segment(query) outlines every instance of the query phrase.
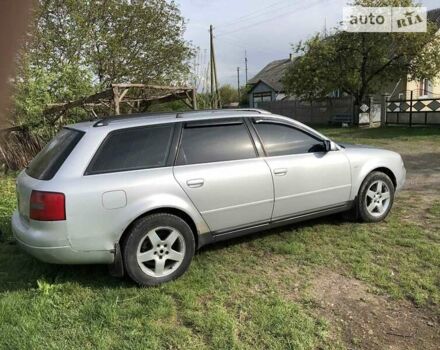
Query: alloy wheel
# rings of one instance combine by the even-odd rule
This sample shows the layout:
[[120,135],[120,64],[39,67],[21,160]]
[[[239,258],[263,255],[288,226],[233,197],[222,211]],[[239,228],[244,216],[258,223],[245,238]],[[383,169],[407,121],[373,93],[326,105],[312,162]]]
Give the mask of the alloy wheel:
[[168,275],[175,271],[181,264],[185,255],[185,244],[183,235],[177,230],[171,227],[158,227],[150,230],[140,242],[137,251],[137,261],[143,272],[152,277],[163,277]]
[[366,193],[365,200],[366,208],[369,214],[375,217],[379,217],[383,215],[387,211],[390,204],[390,190],[385,182],[381,180],[377,180],[372,183],[369,187]]

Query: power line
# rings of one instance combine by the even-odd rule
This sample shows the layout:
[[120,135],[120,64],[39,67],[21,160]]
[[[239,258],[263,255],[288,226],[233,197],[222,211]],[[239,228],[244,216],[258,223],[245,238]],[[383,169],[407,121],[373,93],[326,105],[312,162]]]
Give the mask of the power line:
[[290,11],[285,12],[276,16],[271,17],[264,20],[255,22],[244,26],[243,27],[239,27],[233,30],[219,33],[217,36],[222,36],[228,34],[235,33],[235,32],[250,28],[260,24],[272,21],[278,18],[286,16],[294,12],[299,12],[307,9],[317,5],[322,1],[318,0],[308,4],[307,6],[299,7],[295,8]]
[[[217,39],[235,47],[243,49],[248,50],[248,46],[247,48],[243,43],[228,35],[226,35],[219,38],[217,36],[216,39]],[[254,52],[264,54],[273,54],[273,51],[267,50],[263,50],[258,48],[252,48],[251,51]]]
[[[218,34],[218,36],[222,36],[228,34],[234,33],[241,30],[250,28],[260,24],[272,21],[281,17],[284,17],[293,13],[302,11],[317,5],[321,2],[321,0],[317,0],[317,1],[310,3],[306,6],[298,7],[296,7],[290,11],[268,18],[264,20],[245,25],[246,26],[239,27],[230,31],[223,32]],[[323,0],[326,1],[328,0]]]
[[284,6],[277,8],[276,7],[281,4],[286,2],[286,0],[283,0],[264,7],[251,12],[246,15],[242,16],[239,17],[227,22],[221,23],[216,27],[233,26],[238,23],[242,23],[243,21],[247,21],[255,18],[269,13],[271,12],[267,9],[273,8],[277,11],[286,7],[293,6],[291,5],[295,4],[288,0],[289,4],[286,5],[288,6]]

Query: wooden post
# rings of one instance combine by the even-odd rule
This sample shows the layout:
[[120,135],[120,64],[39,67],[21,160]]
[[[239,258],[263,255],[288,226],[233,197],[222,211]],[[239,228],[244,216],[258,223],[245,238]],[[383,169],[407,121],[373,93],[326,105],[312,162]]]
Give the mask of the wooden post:
[[413,90],[411,90],[410,93],[410,109],[409,122],[409,126],[412,127],[412,116],[413,100]]
[[373,96],[369,96],[369,127],[372,127],[373,125],[373,119],[374,115],[372,114],[373,110],[372,111],[374,102],[373,97]]
[[387,124],[387,112],[389,95],[385,94],[382,95],[381,108],[381,126],[386,126]]
[[113,86],[113,99],[115,111],[115,115],[120,115],[120,108],[119,89],[117,86]]
[[197,108],[197,101],[196,94],[197,96],[196,90],[194,87],[192,90],[192,105],[194,110],[198,109]]

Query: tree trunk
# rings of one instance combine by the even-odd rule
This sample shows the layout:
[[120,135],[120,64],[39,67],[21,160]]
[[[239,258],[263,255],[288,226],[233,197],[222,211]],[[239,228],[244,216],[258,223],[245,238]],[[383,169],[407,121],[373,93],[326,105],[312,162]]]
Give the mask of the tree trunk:
[[359,116],[360,106],[361,104],[359,98],[355,97],[353,101],[353,125],[358,126],[359,124]]

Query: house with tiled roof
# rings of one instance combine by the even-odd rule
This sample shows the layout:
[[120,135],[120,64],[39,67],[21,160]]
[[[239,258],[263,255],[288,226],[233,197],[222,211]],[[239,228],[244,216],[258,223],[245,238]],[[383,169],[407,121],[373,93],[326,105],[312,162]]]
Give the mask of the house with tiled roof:
[[292,61],[291,55],[290,58],[277,60],[273,61],[268,64],[258,73],[254,77],[248,81],[248,85],[251,87],[248,93],[249,103],[249,107],[258,107],[258,103],[280,100],[286,96],[284,87],[282,81],[282,79],[285,73],[286,69]]
[[[281,100],[286,98],[286,92],[282,83],[282,79],[288,66],[292,63],[292,55],[290,58],[277,60],[273,61],[268,64],[249,81],[250,89],[248,96],[249,107],[256,107],[263,102]],[[439,78],[432,80],[424,79],[420,81],[412,80],[405,76],[398,81],[392,83],[381,93],[391,95],[391,99],[404,99],[408,98],[408,92],[413,90],[413,98],[422,98],[427,97],[440,96],[440,73]],[[439,29],[438,33],[440,36],[440,8],[431,10],[427,12],[428,21],[436,24]],[[335,91],[330,95],[335,96],[339,96],[339,91]]]

